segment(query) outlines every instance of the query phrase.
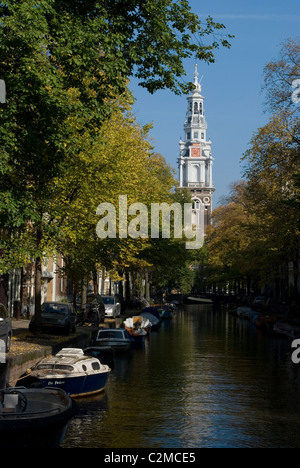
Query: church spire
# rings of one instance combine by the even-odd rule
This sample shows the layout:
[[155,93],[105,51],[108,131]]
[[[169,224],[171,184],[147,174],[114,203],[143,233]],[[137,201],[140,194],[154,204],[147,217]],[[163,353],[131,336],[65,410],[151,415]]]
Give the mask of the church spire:
[[207,124],[204,109],[204,103],[205,99],[201,93],[202,87],[199,81],[199,76],[197,64],[195,64],[194,77],[194,87],[187,99],[187,110],[184,128],[185,138],[179,142],[180,146],[180,155],[178,160],[179,168],[179,187],[184,188],[191,193],[195,209],[193,210],[192,223],[199,227],[199,207],[204,208],[205,218],[205,228],[210,222],[210,218],[212,207],[212,198],[214,190],[212,178],[212,167],[213,161],[211,149],[211,141],[207,137]]
[[195,91],[197,92],[201,92],[201,85],[198,80],[199,75],[198,71],[198,67],[196,63],[195,65],[194,78]]

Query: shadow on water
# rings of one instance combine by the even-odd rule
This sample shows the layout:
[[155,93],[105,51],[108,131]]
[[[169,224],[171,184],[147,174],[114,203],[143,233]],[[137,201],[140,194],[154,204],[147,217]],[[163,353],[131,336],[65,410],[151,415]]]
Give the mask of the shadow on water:
[[232,317],[225,312],[215,311],[209,306],[188,306],[176,313],[173,319],[163,322],[159,331],[151,333],[149,341],[131,354],[116,358],[106,391],[102,394],[85,401],[79,401],[77,414],[70,424],[63,447],[138,448],[267,447],[300,447],[300,376],[299,367],[291,362],[291,349],[288,341],[261,334],[248,322]]

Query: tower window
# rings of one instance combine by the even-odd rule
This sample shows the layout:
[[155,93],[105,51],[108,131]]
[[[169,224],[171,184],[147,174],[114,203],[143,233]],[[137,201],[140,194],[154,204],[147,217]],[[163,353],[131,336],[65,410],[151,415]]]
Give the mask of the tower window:
[[199,105],[199,113],[201,116],[203,112],[202,111],[202,102],[200,102]]
[[198,139],[198,132],[194,132],[194,138],[197,139]]
[[201,133],[201,139],[204,139],[204,133]]
[[200,208],[200,201],[198,199],[194,199],[193,202],[193,207],[191,207],[195,210],[199,210]]
[[191,138],[191,134],[189,131],[187,134],[187,139],[189,140]]
[[196,101],[194,104],[194,114],[197,114],[198,112],[198,104]]

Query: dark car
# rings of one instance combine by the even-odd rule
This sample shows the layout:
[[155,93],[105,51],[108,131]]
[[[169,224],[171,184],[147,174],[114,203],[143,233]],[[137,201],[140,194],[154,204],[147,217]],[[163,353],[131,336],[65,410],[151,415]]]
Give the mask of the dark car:
[[[41,327],[43,330],[47,329],[61,331],[67,334],[76,331],[76,313],[73,304],[69,303],[57,302],[46,302],[42,304],[41,317]],[[33,331],[35,326],[35,316],[33,316],[29,326],[29,330]]]
[[11,343],[12,333],[12,328],[11,319],[6,308],[3,304],[0,304],[0,352],[9,352]]

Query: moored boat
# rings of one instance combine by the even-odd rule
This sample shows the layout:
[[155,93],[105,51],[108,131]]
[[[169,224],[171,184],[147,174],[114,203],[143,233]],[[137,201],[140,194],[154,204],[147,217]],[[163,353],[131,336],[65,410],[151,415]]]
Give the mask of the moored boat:
[[85,355],[82,349],[74,348],[64,348],[54,356],[42,359],[35,367],[27,371],[27,375],[23,376],[19,379],[19,383],[26,386],[32,386],[34,383],[42,387],[49,387],[62,389],[73,398],[100,393],[106,387],[111,370],[108,366],[101,363],[99,359],[94,356],[89,356]]
[[212,299],[206,297],[200,296],[188,296],[185,300],[184,302],[187,304],[193,305],[196,304],[213,304],[213,303]]
[[136,341],[138,340],[142,340],[150,331],[152,326],[150,320],[141,316],[135,316],[131,317],[128,317],[123,323],[125,328],[128,332]]
[[22,387],[17,387],[0,390],[0,447],[5,449],[10,448],[55,448],[60,446],[64,439],[68,423],[74,413],[72,399],[63,391],[59,389],[50,388],[35,388],[29,389]]
[[300,337],[300,324],[295,323],[291,323],[290,321],[286,319],[287,320],[282,319],[284,320],[279,320],[273,324],[273,333],[276,335],[280,336],[284,336],[289,339],[293,339],[298,338]]
[[163,308],[161,311],[161,318],[164,319],[172,319],[173,315],[173,311],[169,308]]
[[109,351],[111,350],[115,352],[120,352],[127,351],[131,349],[134,342],[134,339],[130,335],[126,329],[122,328],[117,328],[115,329],[105,329],[99,330],[95,340],[92,347],[94,351],[98,349],[100,351]]
[[157,310],[160,316],[161,320],[167,319],[171,319],[173,316],[173,310],[174,310],[171,306],[167,304],[162,304],[164,305],[156,305],[154,306]]
[[161,323],[161,318],[159,312],[153,307],[149,307],[145,309],[139,315],[146,319],[148,319],[151,323],[151,330],[157,330],[159,327]]

